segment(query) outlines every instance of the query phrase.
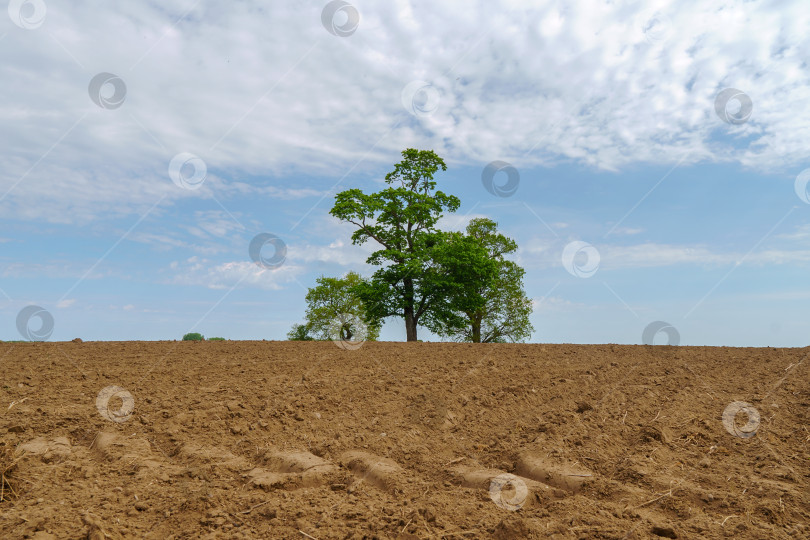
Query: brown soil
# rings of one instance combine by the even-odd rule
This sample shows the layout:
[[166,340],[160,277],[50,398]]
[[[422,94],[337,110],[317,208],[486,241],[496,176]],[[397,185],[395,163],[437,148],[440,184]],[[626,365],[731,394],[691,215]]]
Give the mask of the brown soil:
[[[0,502],[0,536],[7,538],[403,538],[613,538],[810,538],[810,350],[692,347],[366,343],[357,350],[344,350],[329,342],[69,342],[0,345],[0,455],[23,456],[7,478],[18,496]],[[746,401],[760,413],[759,426],[743,412],[726,428],[721,418],[727,405]]]

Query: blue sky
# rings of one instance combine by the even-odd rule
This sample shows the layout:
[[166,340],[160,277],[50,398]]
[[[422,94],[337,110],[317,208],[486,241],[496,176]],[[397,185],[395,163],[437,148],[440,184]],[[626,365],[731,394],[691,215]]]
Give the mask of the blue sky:
[[[799,2],[640,3],[562,2],[352,2],[240,2],[230,6],[203,1],[140,2],[135,5],[10,1],[8,17],[0,18],[1,91],[0,157],[0,340],[20,339],[15,319],[24,307],[38,304],[54,317],[52,340],[176,339],[189,331],[235,339],[280,339],[304,316],[304,294],[318,276],[374,271],[364,262],[374,245],[351,246],[352,227],[328,216],[335,192],[352,187],[377,191],[405,147],[433,149],[448,161],[448,172],[437,175],[438,188],[461,197],[462,208],[442,221],[442,228],[461,230],[472,217],[490,217],[521,246],[515,258],[526,270],[525,288],[535,305],[533,342],[641,343],[644,327],[658,320],[669,323],[687,345],[805,346],[810,335],[808,272],[810,260],[810,206],[803,173],[808,167],[808,27],[810,16]],[[247,246],[260,233],[273,233],[287,245],[286,260],[273,270],[252,263]],[[520,173],[516,193],[503,197],[485,190],[481,172],[496,159],[510,164]],[[383,328],[382,339],[404,341],[404,325],[392,319]],[[177,155],[197,157],[176,174],[169,166]],[[718,112],[716,102],[727,87],[739,90]],[[495,174],[496,187],[506,184],[506,172]],[[188,186],[193,172],[201,185]]]

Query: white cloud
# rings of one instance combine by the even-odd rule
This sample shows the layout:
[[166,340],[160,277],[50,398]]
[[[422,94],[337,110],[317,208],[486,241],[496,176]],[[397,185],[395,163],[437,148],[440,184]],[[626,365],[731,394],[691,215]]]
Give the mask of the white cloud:
[[481,218],[494,219],[490,216],[484,214],[474,213],[465,214],[451,213],[447,213],[438,220],[436,227],[441,230],[448,231],[464,231],[469,223],[472,219]]
[[203,239],[220,238],[224,238],[232,236],[236,233],[243,231],[245,227],[239,220],[240,215],[217,210],[218,211],[195,211],[193,221],[193,225],[184,225],[181,227],[194,236]]
[[754,264],[759,265],[788,264],[803,263],[810,262],[810,250],[765,250],[750,256],[747,260]]
[[531,299],[533,312],[550,311],[562,311],[577,310],[577,311],[587,308],[586,304],[570,301],[558,296],[550,296],[546,297],[536,297]]
[[12,262],[0,266],[0,277],[7,278],[50,278],[63,279],[67,278],[78,279],[98,279],[112,276],[117,274],[113,269],[99,265],[89,274],[85,274],[95,261],[90,260],[83,262],[56,260],[46,263]]
[[195,256],[181,262],[177,261],[171,263],[170,268],[173,272],[169,282],[177,285],[202,286],[212,289],[229,289],[233,287],[256,288],[264,290],[279,290],[305,272],[305,268],[286,262],[274,269],[264,268],[252,262],[240,261],[216,264],[206,259],[200,258]]
[[779,238],[796,242],[805,242],[810,239],[810,224],[806,224],[797,226],[793,232],[776,235],[776,238]]
[[268,186],[251,189],[244,192],[251,192],[257,195],[261,195],[269,199],[292,200],[313,197],[319,197],[329,193],[325,191],[308,188],[280,188],[273,186]]
[[288,259],[300,263],[322,262],[323,263],[333,263],[344,266],[359,267],[364,266],[365,262],[372,252],[378,249],[377,245],[371,241],[361,246],[355,246],[350,243],[344,244],[341,240],[337,240],[326,246],[312,245],[308,244],[301,246],[288,246]]
[[735,260],[733,254],[719,254],[701,246],[693,247],[650,243],[628,246],[617,246],[613,245],[597,246],[601,259],[601,268],[610,269],[666,266],[681,264],[696,264],[707,265],[726,264]]
[[810,261],[810,250],[765,249],[747,254],[743,252],[717,252],[701,246],[682,246],[648,243],[632,246],[607,246],[600,249],[600,254],[602,258],[602,267],[608,269],[649,267],[668,266],[681,264],[706,265],[711,266],[741,264],[760,266],[795,263],[805,263]]
[[519,258],[524,257],[527,255],[536,254],[547,253],[555,247],[555,243],[551,241],[534,238],[530,238],[530,239],[520,244],[517,254]]
[[[810,249],[764,249],[750,253],[730,251],[720,252],[701,245],[674,245],[649,242],[635,245],[593,244],[599,253],[600,261],[599,270],[609,270],[662,267],[680,265],[715,266],[729,266],[737,263],[758,266],[810,262]],[[520,248],[516,262],[525,267],[544,269],[562,266],[561,257],[565,242],[559,241],[554,242],[532,239]]]
[[[334,179],[394,161],[402,147],[432,147],[450,163],[482,163],[495,156],[523,168],[569,160],[611,171],[636,163],[691,164],[701,161],[735,162],[760,170],[788,170],[806,159],[810,89],[803,63],[810,53],[810,12],[800,0],[772,5],[743,1],[658,3],[674,30],[661,36],[645,35],[640,15],[646,6],[583,0],[548,2],[541,6],[514,1],[357,3],[362,20],[356,34],[343,39],[327,33],[320,22],[321,3],[305,5],[290,0],[271,3],[113,3],[77,2],[50,6],[44,26],[28,31],[9,26],[0,55],[0,138],[5,158],[0,177],[0,210],[4,216],[67,223],[144,212],[164,196],[161,209],[181,198],[253,193],[282,200],[322,195],[323,191],[289,183],[291,178],[319,175]],[[191,193],[175,186],[167,175],[168,162],[179,152],[193,152],[207,164],[209,176],[200,190]],[[738,126],[722,123],[713,110],[715,97],[723,87],[740,88],[755,104],[750,121]],[[89,80],[100,71],[115,73],[126,82],[126,99],[119,109],[104,110],[92,103],[87,93]],[[401,103],[402,88],[417,78],[431,83],[439,98],[436,112],[422,119],[409,115]],[[734,145],[721,141],[725,136],[743,141]]]
[[67,308],[75,304],[76,300],[77,299],[67,299],[59,301],[56,305],[57,309],[62,309]]
[[612,230],[612,234],[625,235],[635,235],[640,233],[645,230],[641,228],[619,227]]

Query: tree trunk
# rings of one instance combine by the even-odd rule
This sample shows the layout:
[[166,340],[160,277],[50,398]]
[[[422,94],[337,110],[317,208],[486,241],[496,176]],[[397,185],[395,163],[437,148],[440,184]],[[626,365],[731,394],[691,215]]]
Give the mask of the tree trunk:
[[477,343],[481,343],[481,325],[482,319],[478,316],[474,316],[471,321],[472,325],[472,342]]
[[405,320],[407,341],[417,341],[417,329],[416,322],[413,315],[413,307],[409,308],[405,308]]
[[409,278],[404,279],[405,299],[405,305],[404,310],[406,330],[406,338],[408,342],[417,341],[417,326],[414,312],[413,285],[413,280]]

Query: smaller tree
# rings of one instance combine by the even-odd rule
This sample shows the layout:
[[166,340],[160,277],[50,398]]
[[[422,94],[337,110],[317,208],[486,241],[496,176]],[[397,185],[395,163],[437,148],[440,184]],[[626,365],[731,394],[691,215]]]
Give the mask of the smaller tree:
[[436,241],[431,253],[430,271],[434,274],[433,280],[439,298],[425,320],[426,327],[441,335],[450,335],[464,331],[469,325],[469,319],[467,314],[479,312],[485,308],[486,300],[481,293],[488,285],[496,280],[499,269],[499,263],[491,258],[487,249],[476,239],[458,232],[445,232],[435,236]]
[[292,328],[287,335],[287,339],[293,341],[312,341],[315,339],[309,335],[309,327],[305,324],[294,324]]
[[[529,338],[533,329],[529,319],[532,309],[532,301],[526,296],[523,286],[524,269],[503,256],[516,252],[517,246],[515,241],[497,232],[497,222],[484,218],[475,218],[469,224],[464,235],[455,232],[448,235],[448,248],[439,260],[454,288],[449,289],[447,304],[457,315],[437,321],[433,328],[436,333],[456,340],[480,343],[509,342],[520,342]],[[481,256],[488,264],[480,262]]]
[[358,321],[366,326],[365,340],[374,341],[378,338],[382,325],[382,320],[371,315],[368,309],[358,295],[358,290],[366,284],[362,277],[356,272],[350,272],[341,278],[335,278],[322,276],[316,280],[318,286],[310,288],[306,296],[307,310],[305,314],[307,335],[311,335],[314,339],[325,340],[332,339],[336,329],[340,332],[338,339],[345,339],[359,333],[357,328],[350,328],[354,321]]

